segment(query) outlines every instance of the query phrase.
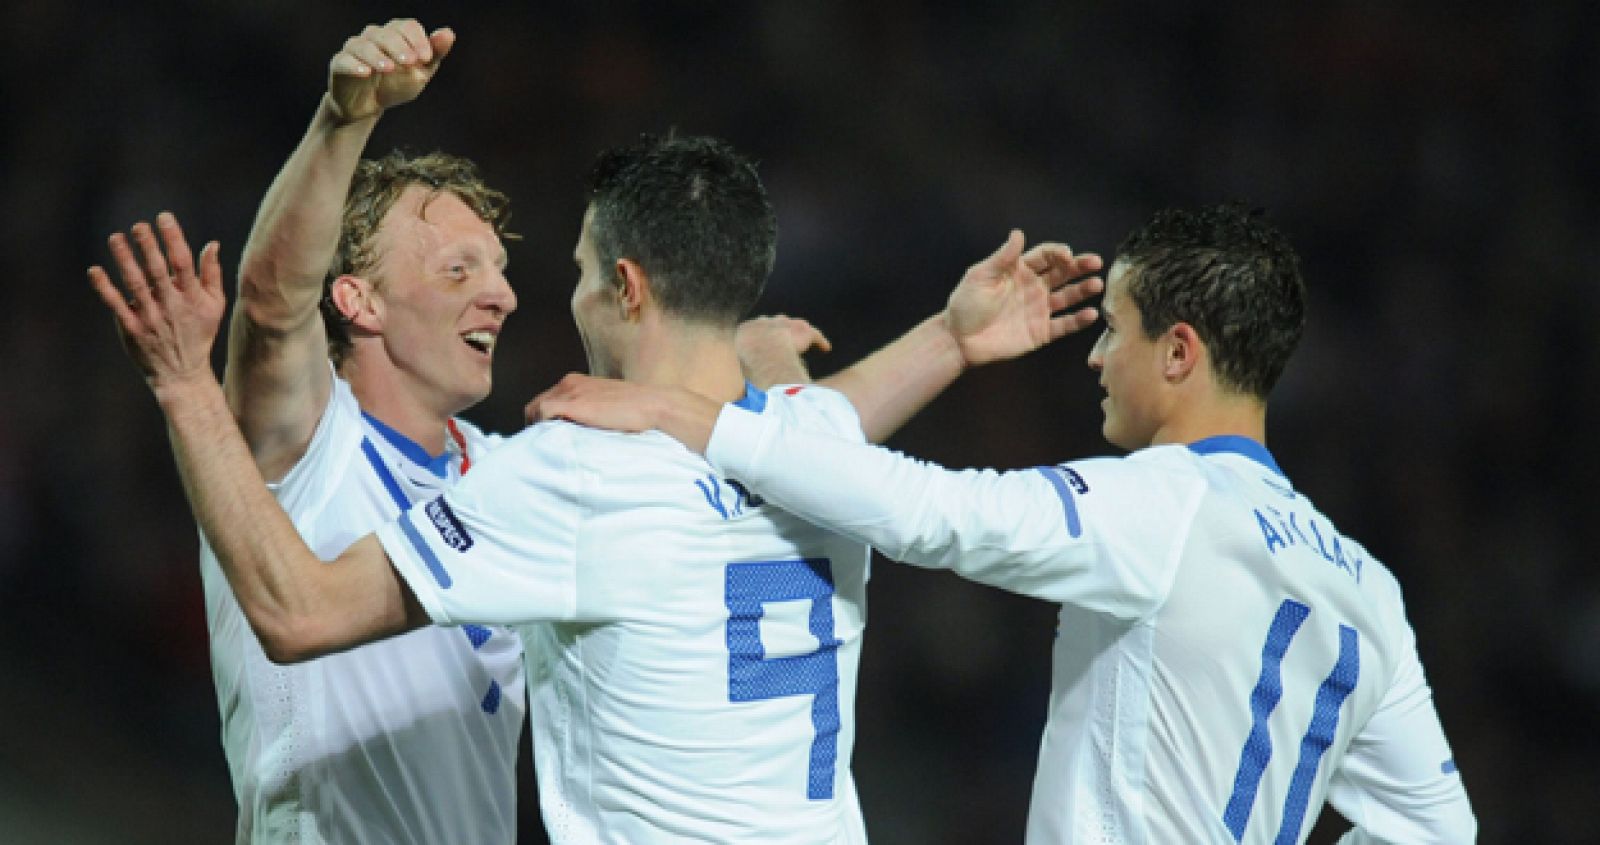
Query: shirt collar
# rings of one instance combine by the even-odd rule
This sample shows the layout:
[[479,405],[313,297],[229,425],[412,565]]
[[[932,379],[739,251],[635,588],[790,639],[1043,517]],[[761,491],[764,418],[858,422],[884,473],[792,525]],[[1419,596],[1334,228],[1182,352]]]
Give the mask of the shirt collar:
[[438,456],[433,456],[417,443],[363,410],[362,415],[383,438],[409,460],[440,478],[448,477],[450,451],[448,447]]
[[1261,464],[1283,478],[1288,478],[1265,445],[1247,437],[1236,435],[1222,435],[1205,438],[1189,444],[1188,448],[1197,454],[1206,455],[1221,453],[1232,453],[1240,455]]
[[765,392],[760,391],[751,383],[746,381],[744,395],[733,403],[736,406],[758,414],[763,412],[767,404],[768,397]]

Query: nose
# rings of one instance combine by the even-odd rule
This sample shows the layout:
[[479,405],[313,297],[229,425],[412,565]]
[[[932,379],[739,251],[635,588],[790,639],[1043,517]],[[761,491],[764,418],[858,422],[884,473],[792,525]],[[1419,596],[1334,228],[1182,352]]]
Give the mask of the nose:
[[480,298],[480,305],[489,310],[497,312],[502,316],[508,315],[517,309],[517,295],[502,271],[496,270],[492,275],[488,288]]
[[1104,355],[1103,348],[1105,341],[1105,334],[1102,333],[1091,348],[1087,360],[1087,366],[1092,370],[1098,372],[1102,370],[1104,365]]

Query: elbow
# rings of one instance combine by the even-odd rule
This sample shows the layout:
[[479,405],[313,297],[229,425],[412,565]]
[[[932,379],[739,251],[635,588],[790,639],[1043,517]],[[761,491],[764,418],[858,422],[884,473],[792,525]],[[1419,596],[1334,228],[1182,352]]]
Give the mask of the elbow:
[[322,656],[328,652],[323,643],[323,639],[317,635],[317,626],[304,619],[281,619],[267,620],[252,618],[251,625],[266,657],[275,664],[286,665],[301,663]]

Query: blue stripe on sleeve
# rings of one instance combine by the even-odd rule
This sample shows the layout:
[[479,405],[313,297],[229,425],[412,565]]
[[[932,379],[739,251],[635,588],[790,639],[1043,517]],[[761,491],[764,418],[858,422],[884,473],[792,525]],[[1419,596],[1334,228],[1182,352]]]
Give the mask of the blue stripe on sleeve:
[[1070,489],[1058,470],[1053,467],[1035,467],[1034,469],[1046,478],[1051,484],[1061,501],[1064,509],[1067,528],[1071,537],[1076,538],[1082,535],[1082,526],[1073,495]]
[[422,536],[416,530],[408,516],[402,515],[398,523],[420,557],[441,588],[448,589],[452,586],[452,579],[438,558]]

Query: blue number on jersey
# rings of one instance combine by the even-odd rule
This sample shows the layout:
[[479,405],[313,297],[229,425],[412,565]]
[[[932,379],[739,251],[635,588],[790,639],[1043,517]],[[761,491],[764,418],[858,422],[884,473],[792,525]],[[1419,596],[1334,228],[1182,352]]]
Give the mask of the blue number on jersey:
[[[727,565],[725,599],[730,614],[725,631],[729,656],[729,700],[743,702],[813,694],[811,713],[815,733],[810,750],[807,794],[810,799],[832,799],[837,751],[837,737],[841,723],[838,696],[837,648],[841,641],[835,638],[831,598],[834,593],[830,562],[825,558],[734,563]],[[806,654],[768,659],[761,638],[760,623],[767,603],[810,599],[809,630],[819,643],[818,649]]]
[[[1307,605],[1293,600],[1282,601],[1270,626],[1262,653],[1262,669],[1250,699],[1252,726],[1242,750],[1232,793],[1222,818],[1237,842],[1242,840],[1262,778],[1273,751],[1267,721],[1282,696],[1281,663],[1291,643],[1311,611]],[[1298,762],[1285,797],[1282,823],[1275,841],[1280,844],[1297,842],[1309,801],[1311,788],[1322,756],[1335,738],[1342,704],[1355,687],[1359,674],[1359,638],[1354,628],[1340,624],[1340,651],[1334,667],[1317,690],[1311,722],[1302,740]]]

